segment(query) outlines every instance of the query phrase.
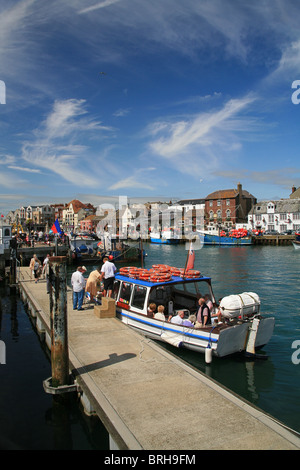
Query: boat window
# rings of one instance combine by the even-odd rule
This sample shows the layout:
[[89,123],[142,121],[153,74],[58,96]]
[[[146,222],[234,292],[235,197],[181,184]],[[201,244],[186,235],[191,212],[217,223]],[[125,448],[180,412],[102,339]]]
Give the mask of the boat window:
[[189,282],[191,283],[186,283],[185,288],[188,293],[190,293],[195,294],[197,291],[195,285],[195,283],[193,282]]
[[147,291],[147,288],[143,286],[137,285],[134,286],[132,302],[131,303],[132,307],[134,307],[143,310]]
[[119,301],[125,303],[129,304],[131,295],[132,288],[132,284],[127,282],[123,282],[121,286],[119,297]]
[[120,286],[120,282],[119,280],[115,280],[114,284],[113,293],[113,298],[116,299],[118,298],[118,295]]
[[182,283],[178,284],[180,283],[174,285],[174,290],[177,291],[183,292],[185,291],[184,286],[184,284]]

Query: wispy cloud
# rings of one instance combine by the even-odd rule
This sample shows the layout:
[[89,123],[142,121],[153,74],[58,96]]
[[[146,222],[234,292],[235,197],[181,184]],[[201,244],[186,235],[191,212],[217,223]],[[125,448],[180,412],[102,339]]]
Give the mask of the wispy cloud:
[[130,113],[130,109],[129,108],[125,109],[123,108],[121,108],[119,109],[112,114],[116,117],[123,117],[129,114]]
[[35,169],[29,168],[18,166],[13,165],[9,165],[8,168],[15,170],[22,171],[30,173],[41,173],[41,171],[39,169]]
[[89,12],[104,8],[116,3],[120,2],[122,0],[105,0],[102,2],[100,2],[89,7],[83,9],[78,12],[80,14],[89,13]]
[[172,122],[155,122],[148,128],[150,136],[152,135],[152,140],[149,147],[154,154],[169,160],[180,172],[191,174],[198,176],[209,171],[209,172],[216,171],[220,165],[228,155],[228,151],[238,150],[241,146],[240,142],[241,138],[239,134],[249,132],[253,125],[249,125],[250,118],[245,118],[242,114],[255,100],[255,96],[246,96],[246,97],[229,101],[220,109],[191,116],[183,120]]
[[149,177],[149,172],[157,170],[153,167],[149,167],[147,168],[141,168],[134,171],[134,174],[122,179],[110,186],[110,190],[130,189],[134,188],[135,189],[147,189],[152,191],[156,189],[156,185],[149,184],[149,180],[152,180]]
[[[88,185],[96,186],[99,182],[93,174],[92,170],[88,171],[90,166],[86,157],[89,152],[88,145],[78,142],[83,133],[86,143],[90,132],[106,132],[112,129],[87,116],[84,100],[69,99],[55,102],[52,110],[40,127],[33,132],[33,140],[23,143],[22,157],[26,162],[30,162],[33,166],[46,169],[57,174],[63,179],[73,184]],[[92,163],[95,163],[94,158]]]

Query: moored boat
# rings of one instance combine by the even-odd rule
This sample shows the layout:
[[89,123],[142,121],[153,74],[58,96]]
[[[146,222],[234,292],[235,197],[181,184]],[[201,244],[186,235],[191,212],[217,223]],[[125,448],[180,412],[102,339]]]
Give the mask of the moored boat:
[[164,230],[161,232],[159,231],[155,232],[151,232],[150,237],[150,239],[151,243],[162,244],[177,244],[179,243],[179,239],[176,235],[173,230]]
[[248,233],[248,231],[243,229],[233,230],[227,233],[223,230],[219,230],[214,228],[210,230],[197,230],[201,242],[205,245],[220,245],[237,246],[241,245],[244,246],[248,245],[252,245],[253,243],[252,237]]
[[[250,298],[250,303],[246,309],[243,303],[238,308],[235,301],[242,296],[236,296],[230,309],[231,299],[225,298],[222,307],[221,303],[222,321],[215,319],[213,324],[206,326],[186,322],[191,315],[198,311],[198,298],[204,293],[208,293],[214,305],[215,299],[211,284],[211,278],[201,275],[198,270],[187,270],[166,266],[157,265],[148,270],[130,267],[121,268],[116,277],[114,288],[117,316],[130,327],[151,338],[172,344],[173,346],[185,348],[206,354],[208,350],[215,356],[222,357],[243,351],[253,356],[256,350],[267,344],[272,336],[275,322],[274,317],[263,317],[260,313],[260,302],[258,296],[252,293],[243,293],[244,298]],[[164,306],[164,320],[148,317],[148,306],[152,303]],[[176,324],[172,322],[172,318],[184,311],[184,323]]]
[[300,249],[300,241],[296,240],[295,240],[292,242],[295,249]]

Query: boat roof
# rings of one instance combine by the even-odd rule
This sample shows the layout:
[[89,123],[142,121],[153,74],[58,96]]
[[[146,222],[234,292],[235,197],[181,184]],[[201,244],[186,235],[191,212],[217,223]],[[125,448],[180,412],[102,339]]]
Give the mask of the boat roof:
[[197,281],[210,281],[211,279],[210,277],[202,276],[195,278],[184,278],[177,276],[172,276],[172,280],[168,281],[151,282],[149,281],[138,279],[132,278],[118,273],[115,276],[116,279],[124,281],[133,283],[134,284],[140,285],[148,287],[153,287],[157,286],[174,284],[179,283],[189,283]]

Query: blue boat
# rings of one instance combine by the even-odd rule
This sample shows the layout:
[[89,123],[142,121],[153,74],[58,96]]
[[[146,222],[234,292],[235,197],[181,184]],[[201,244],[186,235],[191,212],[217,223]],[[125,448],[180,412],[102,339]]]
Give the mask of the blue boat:
[[237,246],[243,246],[252,245],[253,243],[252,237],[248,235],[243,235],[233,232],[227,235],[221,232],[217,234],[212,233],[207,231],[200,231],[199,229],[198,234],[201,242],[205,245],[214,245]]
[[166,230],[168,231],[156,232],[152,232],[150,236],[150,239],[151,243],[160,244],[168,244],[168,245],[172,244],[177,244],[179,243],[179,239],[174,233],[174,231],[170,230]]

